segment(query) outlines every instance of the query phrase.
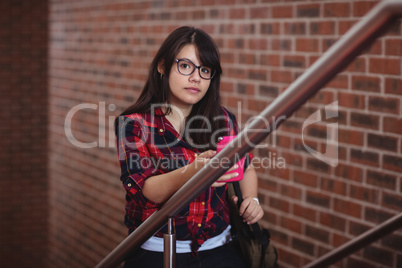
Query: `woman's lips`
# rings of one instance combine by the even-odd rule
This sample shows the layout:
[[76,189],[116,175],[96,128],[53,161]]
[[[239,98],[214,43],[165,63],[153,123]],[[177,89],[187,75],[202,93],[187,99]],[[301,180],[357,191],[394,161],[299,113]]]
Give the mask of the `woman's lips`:
[[197,88],[193,87],[189,87],[185,88],[185,89],[190,92],[196,94],[194,93],[198,93],[201,91]]

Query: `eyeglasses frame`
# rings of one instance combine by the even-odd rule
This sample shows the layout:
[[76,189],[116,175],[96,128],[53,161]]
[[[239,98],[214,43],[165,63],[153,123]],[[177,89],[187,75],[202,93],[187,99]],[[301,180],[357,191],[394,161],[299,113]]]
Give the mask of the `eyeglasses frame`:
[[[191,61],[187,59],[177,59],[175,60],[177,64],[177,69],[179,73],[185,76],[189,76],[193,74],[196,69],[198,69],[199,75],[202,79],[206,80],[210,80],[214,77],[215,73],[215,69],[214,71],[211,67],[211,71],[212,73],[210,78],[204,78],[201,74],[201,67],[208,67],[202,65],[198,66]],[[190,63],[195,66],[195,69],[189,74],[185,74],[181,73],[179,67],[179,62],[181,61],[185,61],[189,63]],[[209,66],[208,68],[210,68]]]

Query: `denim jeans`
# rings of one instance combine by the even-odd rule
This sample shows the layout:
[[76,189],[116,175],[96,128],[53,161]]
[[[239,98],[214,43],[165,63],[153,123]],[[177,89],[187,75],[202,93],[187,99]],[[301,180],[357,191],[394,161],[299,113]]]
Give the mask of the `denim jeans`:
[[[198,252],[198,256],[194,256],[190,253],[176,253],[176,268],[246,268],[243,261],[231,243],[229,243],[211,250],[201,251]],[[131,254],[126,260],[124,268],[163,268],[163,252],[158,252],[148,251],[140,248]]]

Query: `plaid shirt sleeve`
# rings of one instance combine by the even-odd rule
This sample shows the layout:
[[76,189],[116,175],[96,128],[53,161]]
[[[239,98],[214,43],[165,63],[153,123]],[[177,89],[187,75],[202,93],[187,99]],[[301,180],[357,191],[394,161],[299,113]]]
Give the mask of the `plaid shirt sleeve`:
[[[147,132],[144,132],[143,123],[144,123],[142,119],[138,117],[131,118],[125,117],[127,118],[120,118],[119,122],[117,139],[118,153],[121,170],[121,179],[128,196],[140,207],[147,209],[153,209],[155,210],[161,205],[151,201],[143,195],[142,190],[146,178],[160,173],[155,167],[146,144],[148,137]],[[146,218],[147,214],[142,216]]]

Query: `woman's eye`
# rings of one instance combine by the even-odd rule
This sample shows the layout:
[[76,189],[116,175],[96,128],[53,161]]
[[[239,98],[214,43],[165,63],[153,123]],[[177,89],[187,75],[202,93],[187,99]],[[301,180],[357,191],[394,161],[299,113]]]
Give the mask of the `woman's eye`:
[[183,68],[187,69],[190,68],[189,64],[183,63],[182,65],[182,69]]
[[202,68],[201,71],[206,74],[210,73],[210,70],[207,68]]

